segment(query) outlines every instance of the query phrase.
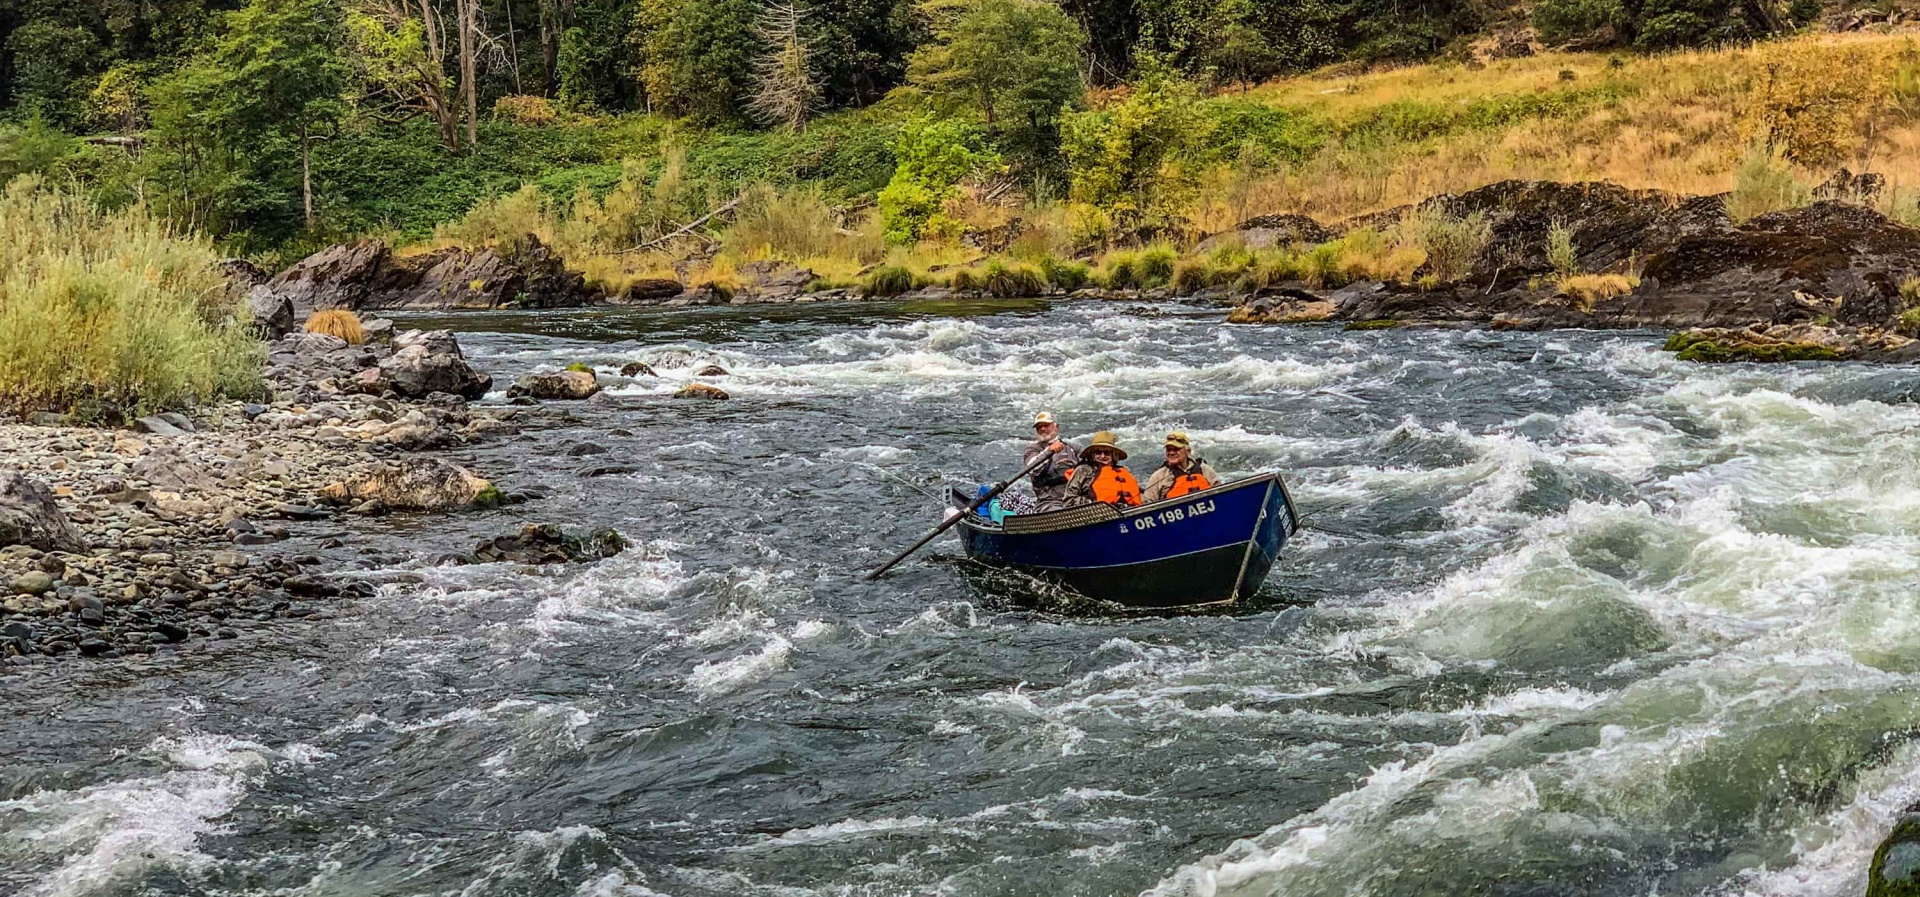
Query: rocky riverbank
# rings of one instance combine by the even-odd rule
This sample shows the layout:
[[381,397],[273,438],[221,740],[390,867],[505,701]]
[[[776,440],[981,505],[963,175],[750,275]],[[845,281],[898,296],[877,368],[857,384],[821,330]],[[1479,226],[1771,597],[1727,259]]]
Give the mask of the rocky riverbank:
[[478,397],[489,380],[467,366],[451,333],[407,331],[381,342],[352,347],[333,337],[297,333],[269,343],[270,402],[220,404],[185,414],[143,418],[132,431],[70,425],[53,415],[38,415],[35,423],[0,426],[0,663],[18,665],[68,656],[122,656],[196,639],[229,638],[276,620],[327,616],[331,598],[372,594],[371,583],[324,568],[319,558],[283,549],[291,528],[320,526],[336,516],[453,510],[512,501],[519,497],[473,472],[422,452],[514,433],[535,408],[469,406],[462,392]]
[[[1720,196],[1689,197],[1601,184],[1504,183],[1375,216],[1383,219],[1410,210],[1483,217],[1488,235],[1465,276],[1454,282],[1414,284],[1357,282],[1333,290],[1292,282],[1246,297],[1229,315],[1233,323],[1345,322],[1378,327],[1411,324],[1472,325],[1505,328],[1658,328],[1686,330],[1673,346],[1699,360],[1791,360],[1812,358],[1911,361],[1920,355],[1909,348],[1920,326],[1920,231],[1866,206],[1877,186],[1843,174],[1824,193],[1833,198],[1735,223]],[[1245,239],[1271,239],[1272,221],[1243,229]],[[1557,260],[1549,237],[1561,228],[1568,241]],[[1326,230],[1333,235],[1368,223],[1356,220]]]

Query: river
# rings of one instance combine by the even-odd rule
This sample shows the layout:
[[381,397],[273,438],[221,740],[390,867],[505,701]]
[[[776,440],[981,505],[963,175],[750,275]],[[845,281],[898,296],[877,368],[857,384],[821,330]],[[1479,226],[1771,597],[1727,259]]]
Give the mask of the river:
[[[1000,303],[467,315],[410,321],[457,328],[472,360],[502,383],[533,367],[649,361],[665,376],[613,386],[618,402],[576,404],[571,421],[451,453],[504,483],[548,496],[490,514],[354,522],[343,547],[324,547],[349,524],[309,524],[289,546],[387,583],[337,616],[137,660],[63,662],[0,675],[0,893],[27,895],[798,897],[802,895],[1858,895],[1872,848],[1901,808],[1920,798],[1920,563],[1920,371],[1862,366],[1698,366],[1672,361],[1653,334],[1226,327],[1218,310],[1170,305]],[[1229,613],[1148,617],[1109,614],[965,568],[951,539],[876,584],[857,577],[938,520],[933,502],[902,484],[973,483],[1011,470],[1033,411],[1056,411],[1070,436],[1115,428],[1144,477],[1164,431],[1181,427],[1223,474],[1283,470],[1308,521],[1254,603]],[[533,519],[621,528],[635,547],[598,565],[560,570],[433,566],[435,558]],[[693,364],[725,365],[729,403],[667,401]]]

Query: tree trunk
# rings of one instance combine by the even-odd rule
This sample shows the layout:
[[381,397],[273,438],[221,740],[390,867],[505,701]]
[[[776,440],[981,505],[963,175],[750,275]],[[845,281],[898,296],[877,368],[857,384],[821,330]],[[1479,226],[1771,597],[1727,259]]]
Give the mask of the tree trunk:
[[307,230],[312,231],[314,224],[314,209],[310,157],[312,144],[308,123],[302,121],[301,130],[302,164],[302,183],[304,222]]
[[477,122],[476,29],[476,10],[479,0],[457,0],[461,86],[464,102],[467,148],[471,152],[477,144]]

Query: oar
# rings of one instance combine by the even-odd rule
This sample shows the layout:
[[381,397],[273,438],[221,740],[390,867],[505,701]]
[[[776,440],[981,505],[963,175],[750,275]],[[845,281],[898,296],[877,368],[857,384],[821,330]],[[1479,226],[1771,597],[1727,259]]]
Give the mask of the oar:
[[1056,451],[1049,450],[1038,457],[1024,469],[1007,480],[999,483],[985,493],[979,496],[960,513],[950,517],[918,541],[866,576],[867,581],[877,579],[893,567],[952,527],[967,515],[975,512],[981,506],[992,500],[1013,484],[1037,470],[1052,459]]

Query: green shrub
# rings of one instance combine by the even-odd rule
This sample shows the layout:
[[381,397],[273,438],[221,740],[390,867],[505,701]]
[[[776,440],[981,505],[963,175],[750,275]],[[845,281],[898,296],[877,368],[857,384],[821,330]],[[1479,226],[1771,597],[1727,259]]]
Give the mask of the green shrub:
[[1039,269],[1047,281],[1055,288],[1063,292],[1071,292],[1085,286],[1091,279],[1089,267],[1085,264],[1075,261],[1065,260],[1049,255],[1042,258],[1039,263]]
[[1532,10],[1532,22],[1542,41],[1553,45],[1594,38],[1603,34],[1603,29],[1611,29],[1618,36],[1628,17],[1619,0],[1537,0]]
[[565,370],[569,372],[576,372],[592,374],[595,372],[592,366],[583,362],[573,362],[566,365]]
[[1138,269],[1139,260],[1138,253],[1131,251],[1116,251],[1108,253],[1102,261],[1102,271],[1099,279],[1106,288],[1119,290],[1139,288],[1142,284]]
[[972,292],[982,289],[982,280],[978,272],[968,267],[962,267],[952,270],[948,277],[948,287],[957,292]]
[[884,221],[886,240],[896,244],[912,243],[928,235],[929,230],[940,231],[946,203],[957,195],[956,185],[967,176],[999,167],[998,155],[975,148],[983,139],[971,125],[962,119],[910,118],[900,130],[894,145],[897,168],[876,199]]
[[998,298],[1021,298],[1041,296],[1047,292],[1047,281],[1036,266],[1019,263],[1009,264],[996,260],[988,263],[984,271],[983,286],[988,293]]
[[872,297],[897,296],[916,288],[916,279],[912,271],[904,266],[894,265],[883,265],[868,273],[861,283],[860,290],[864,295]]
[[1299,277],[1311,287],[1318,289],[1343,286],[1350,281],[1342,261],[1344,247],[1341,241],[1334,241],[1313,247],[1299,259]]
[[1742,222],[1762,214],[1803,205],[1810,199],[1810,192],[1794,178],[1792,170],[1778,156],[1762,147],[1754,146],[1744,154],[1735,172],[1734,188],[1724,201],[1729,215],[1737,222]]
[[[1475,263],[1491,238],[1491,225],[1484,213],[1476,212],[1460,219],[1435,212],[1422,214],[1403,225],[1402,240],[1417,246],[1425,252],[1428,271],[1440,282],[1456,282],[1469,275]],[[1410,224],[1411,232],[1405,230]]]
[[243,396],[258,393],[262,348],[249,332],[250,321],[217,265],[222,256],[205,239],[175,235],[143,206],[106,214],[84,200],[28,177],[15,180],[0,197],[0,406],[16,411],[59,410],[108,419],[189,405],[222,395]]
[[1170,282],[1175,293],[1181,295],[1190,295],[1213,286],[1218,282],[1218,273],[1208,260],[1199,258],[1183,259],[1176,263]]
[[1556,279],[1564,279],[1579,273],[1576,249],[1573,242],[1573,229],[1562,221],[1555,221],[1550,225],[1547,244],[1546,257]]
[[1152,287],[1165,285],[1171,281],[1179,255],[1172,246],[1165,244],[1155,244],[1148,247],[1139,254],[1137,265],[1137,275],[1143,287]]

